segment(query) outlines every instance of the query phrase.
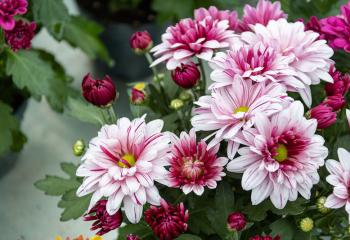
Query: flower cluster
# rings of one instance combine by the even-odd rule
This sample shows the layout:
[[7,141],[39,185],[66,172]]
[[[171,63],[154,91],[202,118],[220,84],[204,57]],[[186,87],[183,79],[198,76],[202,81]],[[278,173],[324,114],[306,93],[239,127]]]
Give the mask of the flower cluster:
[[28,4],[27,0],[3,0],[1,1],[0,2],[0,27],[5,30],[12,30],[15,26],[16,25],[15,21],[14,16],[19,15],[23,15],[27,12],[27,8]]

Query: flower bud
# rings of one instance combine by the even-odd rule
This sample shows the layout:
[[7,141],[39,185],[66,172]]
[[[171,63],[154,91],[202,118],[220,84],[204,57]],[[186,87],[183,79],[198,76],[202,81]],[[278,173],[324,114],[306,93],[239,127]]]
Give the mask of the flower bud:
[[337,111],[345,107],[346,103],[345,99],[342,95],[338,94],[332,96],[330,96],[326,98],[324,102],[334,110],[332,111]]
[[173,99],[171,102],[170,107],[175,110],[178,110],[182,108],[184,104],[184,102],[180,99]]
[[129,41],[129,43],[132,49],[134,50],[136,54],[142,54],[149,51],[152,47],[153,46],[153,42],[151,37],[149,33],[146,31],[137,31],[139,32],[135,32],[131,37]]
[[143,104],[146,98],[146,94],[144,90],[146,86],[147,85],[143,82],[141,82],[136,84],[135,84],[133,88],[131,90],[131,102],[136,105]]
[[344,95],[347,93],[350,87],[350,75],[346,74],[342,74],[342,73],[336,70],[334,66],[331,66],[329,73],[332,77],[334,81],[334,83],[327,83],[325,87],[325,89],[327,96],[332,96],[337,94]]
[[245,215],[239,212],[234,212],[230,214],[229,215],[227,219],[227,225],[229,230],[236,231],[240,231],[245,228],[246,224],[246,220]]
[[326,197],[322,196],[323,197],[318,198],[316,204],[317,208],[319,212],[324,214],[328,212],[329,212],[330,209],[324,206],[324,205],[326,201]]
[[80,139],[76,141],[73,146],[73,152],[75,156],[80,156],[84,153],[85,149],[85,144],[83,140],[81,139]]
[[94,105],[100,107],[107,107],[116,99],[117,95],[116,89],[114,84],[111,78],[107,75],[106,75],[104,79],[99,80],[97,79],[93,79],[90,74],[87,74],[84,78],[82,84],[82,89],[84,98],[89,102]]
[[129,234],[128,236],[127,234],[127,239],[125,240],[141,240],[139,237],[139,236],[133,234]]
[[190,63],[184,64],[182,63],[181,65],[171,72],[171,75],[174,82],[181,87],[187,89],[189,89],[195,86],[198,82],[200,78],[200,72],[197,67],[195,63],[191,62]]
[[331,107],[324,104],[321,104],[315,107],[310,110],[310,117],[316,119],[318,123],[318,129],[322,129],[327,128],[336,122],[337,118],[337,116],[336,114]]
[[15,26],[12,30],[4,31],[5,35],[5,38],[7,42],[11,47],[12,51],[17,51],[21,49],[27,49],[31,48],[31,41],[33,38],[35,34],[36,24],[35,22],[29,23],[22,20],[19,20],[15,22]]
[[192,95],[187,91],[182,91],[179,96],[180,99],[184,101],[188,101],[188,100],[192,99]]
[[304,218],[303,218],[300,223],[300,229],[304,232],[309,232],[313,229],[314,225],[314,223],[312,219],[308,217]]

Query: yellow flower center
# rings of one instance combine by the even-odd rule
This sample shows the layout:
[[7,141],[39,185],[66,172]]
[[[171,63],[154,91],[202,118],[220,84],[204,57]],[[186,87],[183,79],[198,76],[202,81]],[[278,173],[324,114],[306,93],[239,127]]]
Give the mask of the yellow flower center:
[[143,91],[145,89],[146,85],[144,82],[140,82],[136,84],[135,83],[134,88],[140,91]]
[[245,113],[248,112],[249,108],[246,106],[243,106],[239,107],[234,110],[234,114],[240,113],[241,112]]
[[283,144],[278,144],[278,148],[277,146],[276,152],[277,154],[273,157],[276,161],[281,162],[285,161],[286,159],[287,161],[288,155],[288,151],[287,147]]
[[135,157],[131,154],[126,154],[124,155],[123,155],[119,162],[117,164],[119,167],[124,168],[130,168],[135,165],[136,161]]
[[90,240],[102,240],[104,239],[100,236],[96,235],[92,237],[91,236]]

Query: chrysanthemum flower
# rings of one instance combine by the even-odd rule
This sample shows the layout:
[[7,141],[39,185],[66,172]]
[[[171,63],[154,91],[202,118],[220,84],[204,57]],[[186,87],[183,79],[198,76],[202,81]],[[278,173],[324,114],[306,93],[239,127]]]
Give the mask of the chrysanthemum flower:
[[277,20],[281,18],[287,18],[287,14],[284,13],[281,9],[281,5],[279,1],[277,1],[273,3],[270,1],[263,0],[259,0],[257,4],[256,8],[255,8],[248,4],[245,5],[244,8],[243,18],[239,25],[239,29],[243,32],[244,31],[250,31],[252,26],[259,23],[266,26],[270,20]]
[[197,145],[195,129],[191,129],[189,134],[182,132],[179,139],[176,135],[172,135],[172,155],[170,160],[169,177],[170,186],[172,187],[181,188],[186,195],[192,191],[198,195],[202,195],[204,191],[204,187],[206,186],[211,189],[217,188],[217,181],[220,181],[225,174],[223,171],[224,167],[227,163],[228,159],[224,157],[217,157],[217,153],[219,149],[219,145],[210,149],[207,149],[207,145],[203,139]]
[[319,182],[318,168],[324,164],[324,160],[328,154],[328,150],[324,145],[324,139],[320,136],[315,134],[317,123],[315,119],[307,120],[304,116],[304,107],[300,101],[295,101],[288,107],[273,116],[269,119],[266,115],[260,114],[255,117],[255,128],[244,130],[241,137],[235,140],[247,146],[238,150],[239,156],[228,163],[227,167],[228,171],[239,173],[243,173],[242,180],[242,186],[244,190],[252,190],[251,199],[253,205],[257,205],[265,199],[269,197],[276,208],[281,209],[285,207],[287,201],[296,201],[299,192],[306,199],[310,198],[312,186]]
[[283,81],[283,78],[289,77],[290,75],[294,74],[294,71],[290,69],[289,64],[294,58],[283,56],[271,47],[267,47],[260,43],[257,43],[252,45],[243,45],[235,50],[229,50],[225,53],[223,52],[217,53],[210,63],[210,66],[214,69],[211,74],[211,78],[214,82],[210,87],[210,89],[231,85],[235,75],[238,75],[245,79],[250,79],[256,82],[270,81],[277,82]]
[[121,207],[122,201],[125,213],[130,222],[135,223],[139,221],[142,215],[143,205],[147,202],[154,205],[159,205],[160,201],[160,195],[154,183],[156,181],[166,184],[166,179],[167,172],[164,167],[167,163],[169,147],[169,137],[162,133],[163,120],[155,120],[146,124],[144,117],[131,120],[124,118],[119,119],[116,124],[103,126],[97,137],[90,141],[89,148],[82,159],[83,161],[77,170],[76,176],[84,177],[84,181],[77,191],[77,196],[82,196],[93,193],[89,209],[93,207],[99,199],[103,197],[107,198],[106,211],[111,215],[115,214]]
[[239,20],[238,19],[238,15],[236,11],[222,10],[217,9],[215,6],[211,6],[207,9],[203,8],[195,9],[194,13],[195,19],[199,21],[203,20],[208,16],[212,17],[215,20],[228,20],[229,22],[229,29],[234,31],[237,30]]
[[157,207],[152,205],[145,213],[145,220],[149,225],[152,229],[155,235],[161,240],[172,240],[176,238],[181,234],[187,230],[188,226],[187,222],[189,217],[188,210],[186,210],[183,203],[177,204],[179,205],[174,206],[168,203],[162,199],[161,202],[161,206]]
[[293,61],[289,65],[290,69],[296,73],[296,76],[291,76],[283,81],[289,91],[294,91],[299,92],[305,103],[310,107],[312,101],[310,85],[319,84],[321,79],[328,82],[334,82],[328,71],[333,61],[329,59],[333,54],[333,50],[327,45],[325,40],[317,40],[319,35],[312,31],[304,31],[304,25],[302,22],[288,23],[286,19],[279,19],[278,21],[272,20],[266,26],[258,24],[253,27],[253,32],[245,32],[241,34],[241,40],[249,44],[254,44],[260,42],[275,49],[284,56],[292,57]]
[[350,191],[349,193],[350,185],[350,153],[346,150],[342,148],[339,148],[338,151],[339,162],[335,160],[326,160],[326,167],[330,175],[326,179],[328,183],[334,186],[332,194],[327,197],[324,207],[329,208],[336,209],[345,206],[345,209],[349,215],[349,221],[350,219]]
[[1,0],[0,3],[0,27],[4,29],[5,30],[12,30],[15,26],[15,21],[14,16],[17,15],[22,15],[26,13],[28,4],[27,0]]
[[[266,84],[265,82],[252,84],[254,83],[250,80],[243,80],[240,76],[236,75],[231,85],[223,88],[213,89],[211,96],[202,96],[195,104],[200,106],[193,111],[196,115],[192,118],[191,122],[194,128],[198,131],[214,131],[214,139],[209,143],[208,147],[211,148],[224,139],[228,140],[232,140],[242,128],[248,129],[253,126],[255,115],[258,113],[263,113],[269,116],[283,109],[283,104],[286,98],[285,88],[281,84],[275,83]],[[229,150],[232,147],[230,143]],[[231,159],[231,154],[228,154]]]
[[229,26],[229,22],[226,20],[218,21],[209,16],[201,21],[198,21],[190,19],[184,19],[182,20],[174,26],[170,26],[162,36],[162,43],[154,47],[150,52],[154,52],[154,56],[159,58],[153,62],[152,67],[159,63],[165,61],[167,62],[167,69],[173,70],[182,63],[185,63],[189,61],[191,57],[195,56],[204,60],[210,60],[214,54],[214,50],[228,47],[231,38],[235,36],[231,30],[228,30]]

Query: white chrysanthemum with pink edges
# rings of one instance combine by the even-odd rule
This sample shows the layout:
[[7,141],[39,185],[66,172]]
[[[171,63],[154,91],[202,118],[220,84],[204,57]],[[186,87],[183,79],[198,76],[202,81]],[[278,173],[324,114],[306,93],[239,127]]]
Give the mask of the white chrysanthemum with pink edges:
[[170,148],[170,141],[169,136],[161,132],[163,125],[163,120],[156,120],[146,123],[145,116],[131,121],[126,118],[119,119],[116,124],[103,126],[98,135],[90,141],[89,147],[86,153],[82,159],[82,163],[77,170],[76,176],[84,177],[83,183],[77,191],[77,196],[82,196],[93,193],[89,209],[94,206],[97,201],[102,198],[107,198],[106,210],[111,215],[115,214],[121,207],[123,203],[125,213],[130,222],[135,223],[139,221],[142,215],[143,205],[147,203],[154,205],[160,205],[160,196],[154,182],[167,183],[166,178],[167,172],[165,168],[167,161]]
[[217,9],[215,6],[210,6],[208,9],[202,8],[195,9],[194,14],[195,20],[199,21],[203,20],[207,17],[209,16],[213,18],[215,20],[219,20],[219,21],[223,20],[227,20],[229,23],[229,29],[234,31],[237,30],[239,21],[238,19],[238,15],[236,11],[222,10]]
[[244,190],[252,191],[251,200],[253,205],[257,205],[269,197],[276,208],[283,209],[288,201],[296,201],[299,192],[306,199],[310,199],[312,186],[320,181],[318,171],[319,167],[324,165],[324,160],[328,154],[328,150],[324,145],[325,141],[320,135],[316,135],[317,121],[313,119],[307,120],[304,116],[304,108],[300,100],[290,104],[290,106],[269,118],[264,114],[259,114],[255,117],[254,128],[243,130],[241,135],[234,140],[245,146],[238,150],[239,156],[228,163],[226,170],[237,173],[243,173],[242,180],[242,186]]

